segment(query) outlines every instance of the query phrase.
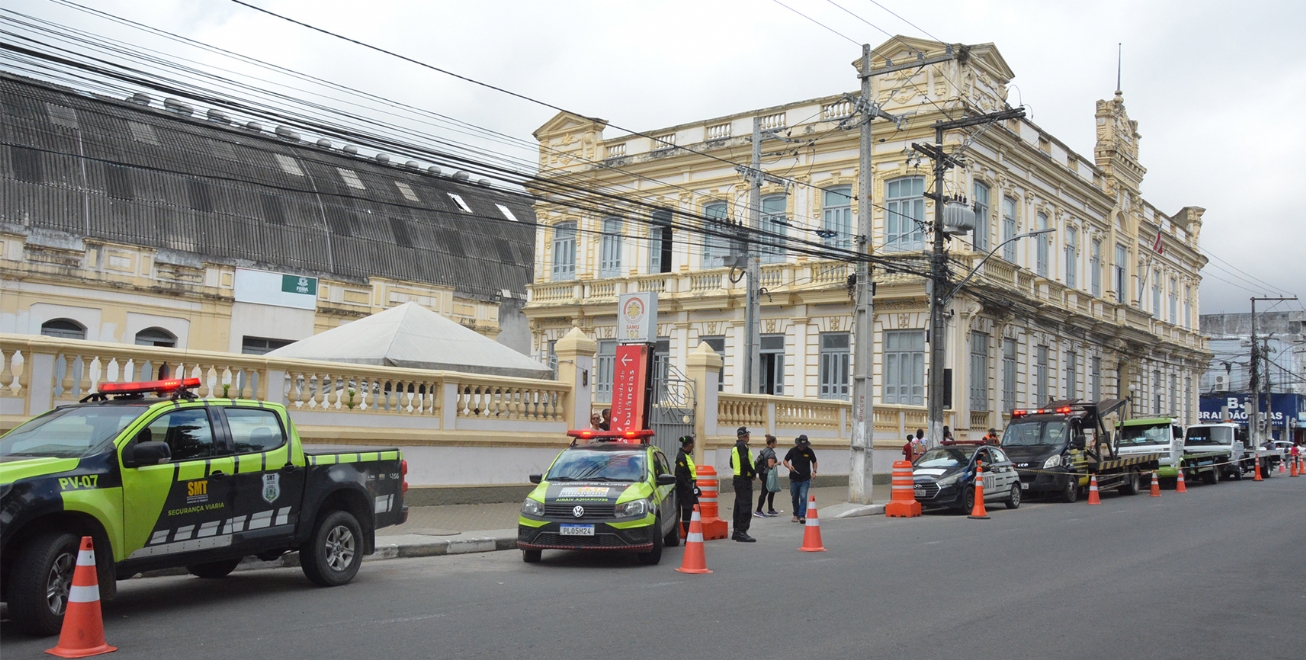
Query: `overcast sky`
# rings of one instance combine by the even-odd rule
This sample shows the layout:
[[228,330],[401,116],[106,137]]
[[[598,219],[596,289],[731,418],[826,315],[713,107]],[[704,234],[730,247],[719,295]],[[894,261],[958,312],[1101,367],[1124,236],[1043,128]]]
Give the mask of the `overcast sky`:
[[[1191,204],[1207,208],[1200,244],[1212,258],[1201,287],[1203,312],[1248,311],[1250,295],[1306,292],[1306,225],[1303,221],[1306,136],[1300,117],[1306,104],[1306,63],[1300,55],[1306,3],[1296,2],[970,0],[930,2],[878,1],[944,42],[995,43],[1016,75],[1011,99],[1030,106],[1032,119],[1083,155],[1093,156],[1095,100],[1110,98],[1116,87],[1116,43],[1124,43],[1123,91],[1130,116],[1140,124],[1144,197],[1169,214]],[[851,63],[860,47],[769,0],[580,1],[248,0],[255,4],[399,53],[623,126],[643,130],[856,89]],[[278,21],[224,0],[80,0],[105,11],[526,139],[553,111]],[[867,0],[781,0],[858,42],[883,43],[886,34],[838,9],[835,2],[889,33],[929,37]],[[138,38],[138,34],[43,0],[8,0],[9,8],[120,38]],[[1295,302],[1277,309],[1305,309]]]

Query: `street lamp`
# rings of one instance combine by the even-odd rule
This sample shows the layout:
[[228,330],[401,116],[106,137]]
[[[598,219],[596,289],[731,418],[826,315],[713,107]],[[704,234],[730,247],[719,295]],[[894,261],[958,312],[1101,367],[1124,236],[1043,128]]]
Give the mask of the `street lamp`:
[[1056,232],[1055,228],[1047,228],[1016,235],[1003,241],[993,248],[970,272],[967,276],[942,299],[942,304],[946,305],[975,274],[979,271],[980,267],[1000,249],[1007,244],[1023,238]]

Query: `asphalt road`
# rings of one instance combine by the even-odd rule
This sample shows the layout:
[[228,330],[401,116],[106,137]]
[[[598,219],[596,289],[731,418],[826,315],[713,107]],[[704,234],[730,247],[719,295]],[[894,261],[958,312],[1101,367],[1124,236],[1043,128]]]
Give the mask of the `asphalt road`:
[[[668,550],[660,567],[643,567],[626,557],[546,553],[543,564],[525,565],[516,551],[367,563],[351,586],[315,589],[294,569],[244,572],[219,581],[179,578],[136,579],[121,584],[118,599],[104,607],[108,640],[121,648],[116,658],[303,658],[654,657],[794,657],[1137,658],[1303,658],[1306,646],[1306,480],[1276,477],[1268,481],[1191,486],[1187,495],[1165,490],[1162,498],[1105,496],[1103,506],[1028,502],[1015,512],[992,506],[987,522],[945,513],[907,520],[878,517],[824,521],[825,553],[798,553],[803,529],[783,518],[754,522],[755,545],[716,540],[706,547],[711,576],[680,575],[681,550]],[[41,657],[54,640],[21,638],[7,622],[0,624],[0,652],[6,660]]]

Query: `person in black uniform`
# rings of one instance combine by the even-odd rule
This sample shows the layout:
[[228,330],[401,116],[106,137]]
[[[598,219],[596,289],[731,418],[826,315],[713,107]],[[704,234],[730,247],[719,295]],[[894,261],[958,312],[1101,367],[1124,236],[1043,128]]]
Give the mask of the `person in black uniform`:
[[737,431],[737,442],[731,450],[730,460],[733,471],[733,488],[735,492],[735,499],[733,512],[734,532],[731,539],[741,542],[753,542],[757,540],[747,534],[752,518],[752,482],[755,477],[755,470],[748,444],[751,435],[746,427],[740,427]]
[[695,445],[695,438],[691,436],[682,436],[680,440],[681,447],[677,453],[675,460],[676,493],[678,505],[680,510],[680,518],[683,535],[688,536],[694,506],[699,503],[698,498],[700,491],[696,484],[697,473],[695,464],[692,457]]

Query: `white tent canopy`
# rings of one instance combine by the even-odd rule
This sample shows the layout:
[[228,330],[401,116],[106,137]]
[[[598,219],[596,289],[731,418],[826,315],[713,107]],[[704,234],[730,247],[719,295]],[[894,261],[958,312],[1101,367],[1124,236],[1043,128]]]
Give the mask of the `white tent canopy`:
[[340,326],[270,352],[269,356],[358,364],[380,365],[514,377],[549,378],[552,371],[536,361],[413,302],[404,304]]

